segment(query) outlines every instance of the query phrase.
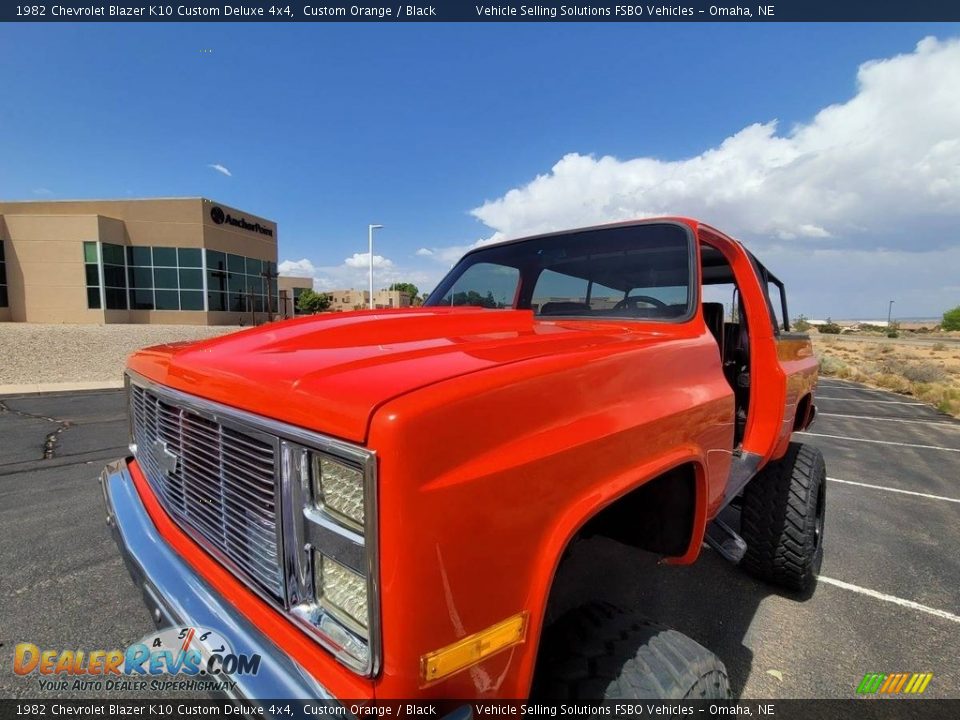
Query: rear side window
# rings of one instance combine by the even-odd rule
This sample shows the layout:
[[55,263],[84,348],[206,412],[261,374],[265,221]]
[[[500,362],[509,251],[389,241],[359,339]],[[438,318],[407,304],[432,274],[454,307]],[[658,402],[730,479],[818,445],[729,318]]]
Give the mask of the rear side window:
[[767,292],[770,303],[770,308],[773,314],[773,322],[777,329],[784,331],[787,329],[784,323],[783,312],[783,298],[780,287],[772,282],[767,282]]

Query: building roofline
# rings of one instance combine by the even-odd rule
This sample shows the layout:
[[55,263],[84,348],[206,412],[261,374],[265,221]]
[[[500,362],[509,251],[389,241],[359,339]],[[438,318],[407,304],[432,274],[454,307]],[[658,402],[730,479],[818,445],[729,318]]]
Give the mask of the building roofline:
[[34,198],[22,200],[14,199],[12,200],[0,199],[0,204],[16,203],[20,204],[33,203],[65,203],[88,202],[133,202],[163,200],[203,200],[211,202],[218,202],[202,196],[163,196],[158,197],[118,198]]

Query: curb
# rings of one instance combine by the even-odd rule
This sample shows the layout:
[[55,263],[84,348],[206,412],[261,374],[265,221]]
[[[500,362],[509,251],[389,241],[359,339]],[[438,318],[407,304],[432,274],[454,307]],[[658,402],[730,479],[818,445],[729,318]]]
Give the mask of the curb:
[[68,382],[60,383],[44,383],[12,384],[0,385],[0,396],[8,395],[37,394],[91,390],[120,389],[125,386],[122,380],[104,381]]

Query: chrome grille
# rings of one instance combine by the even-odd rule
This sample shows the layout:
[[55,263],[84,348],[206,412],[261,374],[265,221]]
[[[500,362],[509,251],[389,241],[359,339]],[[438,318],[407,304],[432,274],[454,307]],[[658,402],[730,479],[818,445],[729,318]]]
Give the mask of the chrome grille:
[[131,384],[130,396],[133,439],[136,445],[136,457],[150,484],[171,516],[190,534],[235,570],[245,575],[281,603],[284,596],[279,527],[278,484],[278,439],[274,436],[205,414],[136,384]]

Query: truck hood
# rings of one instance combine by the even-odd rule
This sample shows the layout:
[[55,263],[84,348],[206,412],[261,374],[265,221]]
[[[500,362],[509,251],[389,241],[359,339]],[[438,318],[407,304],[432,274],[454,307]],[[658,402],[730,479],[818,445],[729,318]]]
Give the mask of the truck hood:
[[155,382],[243,410],[352,441],[365,442],[370,419],[377,407],[400,395],[457,376],[544,356],[573,353],[646,337],[649,341],[661,333],[638,332],[637,327],[618,323],[535,321],[532,311],[433,307],[384,312],[370,311],[324,315],[271,324],[209,340],[152,347],[131,355],[129,369]]

